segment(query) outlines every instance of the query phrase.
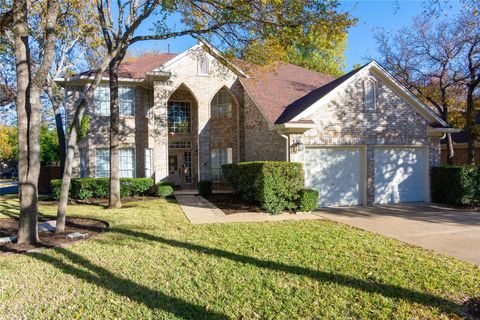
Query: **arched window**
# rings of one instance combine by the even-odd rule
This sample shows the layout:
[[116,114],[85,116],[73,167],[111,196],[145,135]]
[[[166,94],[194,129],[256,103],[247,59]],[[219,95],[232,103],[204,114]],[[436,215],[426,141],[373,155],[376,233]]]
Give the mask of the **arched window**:
[[200,56],[202,57],[198,57],[197,62],[198,65],[197,68],[198,75],[208,75],[209,73],[209,62],[207,57],[205,56]]
[[365,82],[365,107],[367,111],[375,111],[376,109],[376,83],[374,80],[370,79]]
[[232,98],[227,88],[223,88],[217,92],[212,101],[211,106],[211,117],[216,119],[223,118],[232,118]]

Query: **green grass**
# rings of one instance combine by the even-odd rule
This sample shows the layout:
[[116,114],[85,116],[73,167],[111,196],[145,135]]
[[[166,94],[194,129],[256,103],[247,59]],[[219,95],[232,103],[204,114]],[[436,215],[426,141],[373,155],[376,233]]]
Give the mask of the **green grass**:
[[[177,204],[163,200],[126,203],[122,209],[110,210],[98,206],[80,205],[69,207],[69,216],[98,218],[110,222],[111,231],[95,238],[63,248],[44,250],[39,253],[0,257],[0,318],[13,319],[27,318],[52,319],[62,318],[121,319],[145,318],[158,319],[254,319],[371,318],[396,319],[463,317],[463,301],[480,295],[480,267],[377,235],[327,221],[296,221],[268,223],[226,224],[193,226],[189,224]],[[18,212],[17,201],[11,196],[2,196],[0,203],[0,217],[16,216]],[[42,206],[40,212],[45,215],[54,215],[56,206]]]

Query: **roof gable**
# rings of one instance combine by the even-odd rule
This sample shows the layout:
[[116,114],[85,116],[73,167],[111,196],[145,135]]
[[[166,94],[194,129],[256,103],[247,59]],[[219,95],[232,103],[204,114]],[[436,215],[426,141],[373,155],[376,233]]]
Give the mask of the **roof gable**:
[[318,110],[323,105],[331,100],[337,92],[344,89],[350,84],[364,76],[370,71],[386,84],[398,95],[406,101],[410,105],[418,110],[420,114],[430,122],[440,124],[442,127],[449,128],[451,127],[432,110],[422,102],[412,93],[402,85],[375,61],[373,61],[368,64],[337,79],[328,84],[323,88],[316,89],[312,96],[319,96],[318,100],[310,98],[298,101],[285,110],[286,114],[281,117],[282,122],[277,121],[276,124],[287,122],[293,122],[301,120],[309,116]]

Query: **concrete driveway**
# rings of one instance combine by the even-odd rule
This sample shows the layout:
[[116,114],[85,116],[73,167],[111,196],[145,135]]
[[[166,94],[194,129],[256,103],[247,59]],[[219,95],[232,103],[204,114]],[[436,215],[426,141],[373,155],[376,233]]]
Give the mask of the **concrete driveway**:
[[325,218],[384,235],[408,243],[416,245],[478,264],[480,264],[480,212],[448,208],[440,205],[432,204],[402,204],[395,205],[368,207],[326,208],[318,209],[315,213]]

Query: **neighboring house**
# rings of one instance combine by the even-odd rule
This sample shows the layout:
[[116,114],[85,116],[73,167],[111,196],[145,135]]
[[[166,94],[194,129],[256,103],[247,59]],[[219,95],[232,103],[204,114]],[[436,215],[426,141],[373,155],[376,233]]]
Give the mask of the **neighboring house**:
[[[454,151],[453,164],[467,164],[468,156],[467,152],[468,148],[468,134],[462,130],[461,132],[453,133],[452,135],[452,139],[454,143]],[[447,148],[447,141],[445,137],[441,142],[441,154],[442,164],[447,164],[448,151]],[[478,141],[475,145],[475,162],[477,165],[480,164],[480,144]],[[480,125],[480,112],[478,112],[476,116],[476,124]]]
[[[156,54],[123,63],[120,69],[120,99],[121,129],[120,172],[122,177],[152,177],[157,181],[168,180],[183,188],[194,187],[198,180],[221,181],[221,165],[232,162],[261,160],[296,161],[304,164],[306,186],[320,191],[319,206],[364,205],[430,200],[429,183],[429,167],[440,165],[440,141],[444,133],[452,129],[433,112],[396,81],[374,61],[337,79],[287,63],[277,63],[272,66],[259,67],[244,71],[226,60],[212,47],[205,43],[200,43],[180,54]],[[86,113],[90,118],[90,128],[86,138],[78,143],[74,175],[84,177],[109,177],[109,104],[108,73],[96,92],[95,100]],[[67,122],[72,120],[73,106],[93,74],[85,73],[74,77],[56,80],[66,88]]]

